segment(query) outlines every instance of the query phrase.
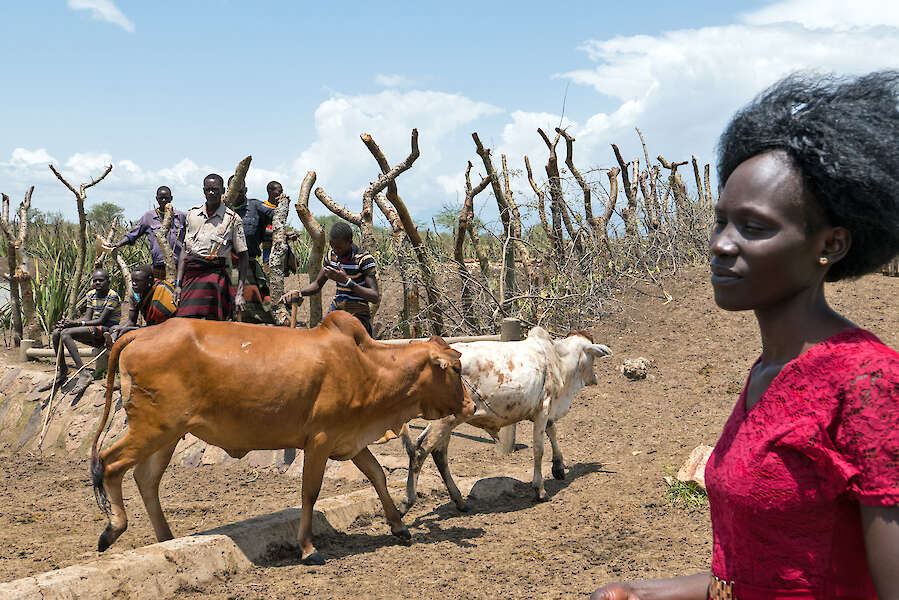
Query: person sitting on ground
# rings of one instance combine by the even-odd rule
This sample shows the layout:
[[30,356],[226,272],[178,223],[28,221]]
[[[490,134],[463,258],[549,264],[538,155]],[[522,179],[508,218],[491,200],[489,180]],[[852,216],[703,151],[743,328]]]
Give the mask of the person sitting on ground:
[[849,79],[795,75],[776,84],[735,115],[719,141],[718,170],[723,191],[715,208],[715,224],[710,238],[711,282],[716,304],[727,311],[754,310],[761,337],[761,352],[705,469],[713,536],[711,572],[668,579],[609,584],[593,593],[593,600],[712,600],[899,599],[899,354],[828,306],[823,283],[856,278],[876,271],[899,252],[899,70]]
[[340,220],[331,227],[329,235],[330,250],[316,279],[301,290],[294,290],[286,293],[280,300],[285,303],[302,302],[302,297],[313,295],[321,291],[328,279],[336,282],[336,294],[328,311],[345,310],[360,320],[369,334],[372,335],[371,313],[370,304],[379,302],[380,298],[376,276],[376,262],[369,253],[361,251],[353,242],[353,233],[349,224]]
[[111,347],[112,343],[127,332],[138,328],[138,315],[142,316],[146,326],[158,325],[175,315],[177,308],[174,299],[174,288],[164,280],[155,279],[151,265],[141,264],[132,271],[132,291],[131,308],[125,323],[112,327],[106,336],[107,347]]
[[[241,218],[223,203],[224,181],[219,174],[210,174],[202,181],[206,202],[193,207],[187,213],[182,235],[183,249],[178,263],[175,287],[175,302],[178,306],[176,316],[217,320],[226,320],[230,318],[234,309],[239,313],[244,307],[243,287],[246,280],[248,265],[247,247]],[[236,291],[232,288],[226,269],[226,259],[232,251],[238,256],[238,278]]]
[[[60,343],[67,350],[77,371],[83,367],[83,362],[79,354],[76,341],[96,348],[104,347],[104,334],[119,323],[121,315],[121,302],[117,293],[110,288],[110,278],[106,269],[96,269],[91,276],[91,289],[85,298],[86,310],[80,320],[61,319],[56,325],[51,335],[53,348],[59,358],[56,365],[57,373],[56,378],[40,388],[39,391],[46,391],[56,386],[57,390],[67,380],[68,371],[64,357],[59,354]],[[89,385],[92,380],[92,372],[82,371],[71,393],[77,395],[83,392]]]

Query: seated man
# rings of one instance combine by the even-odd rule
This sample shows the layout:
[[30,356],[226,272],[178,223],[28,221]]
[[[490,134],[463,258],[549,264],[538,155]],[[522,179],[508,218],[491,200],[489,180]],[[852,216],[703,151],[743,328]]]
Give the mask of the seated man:
[[371,311],[369,304],[378,302],[380,298],[376,276],[376,263],[371,255],[362,251],[353,243],[352,230],[349,224],[339,221],[332,226],[329,235],[330,250],[316,279],[301,290],[294,290],[286,293],[280,300],[285,303],[302,302],[302,297],[319,293],[328,279],[335,281],[337,289],[329,311],[344,310],[355,316],[365,327],[368,333],[372,336]]
[[[110,289],[110,280],[108,272],[104,269],[97,269],[91,274],[91,289],[85,298],[86,311],[80,320],[60,319],[52,333],[52,344],[59,357],[57,365],[57,377],[41,387],[39,391],[49,390],[56,384],[57,389],[66,381],[68,372],[64,357],[59,356],[60,343],[66,348],[76,369],[81,369],[83,365],[76,343],[78,342],[98,348],[104,346],[104,334],[114,326],[119,324],[121,313],[120,306],[121,302],[117,293]],[[89,385],[92,380],[92,372],[83,371],[71,393],[77,395],[83,392]]]
[[127,332],[138,328],[138,315],[143,316],[146,326],[158,325],[174,315],[177,308],[174,299],[174,288],[164,280],[156,280],[153,274],[153,268],[149,265],[143,264],[136,267],[132,272],[132,305],[127,320],[124,324],[114,326],[106,335],[107,347],[111,347],[113,342]]

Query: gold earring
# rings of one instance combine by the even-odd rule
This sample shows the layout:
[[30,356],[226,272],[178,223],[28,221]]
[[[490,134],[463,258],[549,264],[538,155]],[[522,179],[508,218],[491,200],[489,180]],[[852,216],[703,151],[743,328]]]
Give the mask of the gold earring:
[[822,257],[824,256],[820,257],[819,256],[818,263],[822,265],[826,265],[829,263],[829,259],[826,257]]

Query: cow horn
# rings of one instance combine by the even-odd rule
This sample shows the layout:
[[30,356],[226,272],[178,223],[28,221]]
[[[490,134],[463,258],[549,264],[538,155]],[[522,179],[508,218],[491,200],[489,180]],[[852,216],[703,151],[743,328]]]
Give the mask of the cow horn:
[[600,357],[612,355],[612,351],[606,346],[601,344],[591,344],[586,347],[586,351],[596,357]]

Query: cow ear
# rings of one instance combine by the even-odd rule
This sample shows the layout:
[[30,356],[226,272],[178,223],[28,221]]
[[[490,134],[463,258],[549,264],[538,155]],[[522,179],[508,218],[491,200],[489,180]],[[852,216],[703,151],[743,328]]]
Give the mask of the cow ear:
[[450,360],[442,354],[435,354],[437,355],[432,355],[431,360],[433,364],[444,370],[450,369],[451,364]]
[[600,357],[612,355],[612,351],[606,346],[601,344],[591,344],[585,347],[585,351],[595,357]]

